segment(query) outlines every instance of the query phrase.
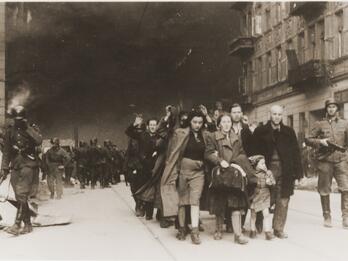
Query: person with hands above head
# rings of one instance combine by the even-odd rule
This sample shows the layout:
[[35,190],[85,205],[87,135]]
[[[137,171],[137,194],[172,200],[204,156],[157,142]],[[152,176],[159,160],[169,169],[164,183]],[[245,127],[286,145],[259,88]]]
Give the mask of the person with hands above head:
[[[146,129],[142,128],[143,124],[143,119],[141,115],[137,115],[134,121],[126,130],[126,135],[131,138],[137,141],[139,146],[138,154],[140,161],[141,167],[141,171],[137,169],[137,178],[139,182],[138,184],[140,188],[147,182],[151,179],[152,175],[152,169],[154,168],[158,154],[157,144],[158,136],[157,129],[158,121],[154,118],[150,118],[146,123]],[[153,202],[140,201],[140,212],[145,211],[146,220],[151,220],[153,217],[154,206]]]

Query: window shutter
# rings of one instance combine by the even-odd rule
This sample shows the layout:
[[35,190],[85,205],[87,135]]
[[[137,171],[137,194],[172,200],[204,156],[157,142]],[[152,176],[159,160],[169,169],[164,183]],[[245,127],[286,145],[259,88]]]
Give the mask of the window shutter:
[[266,54],[262,56],[262,88],[266,87],[267,85],[267,56]]
[[333,38],[333,15],[329,15],[327,17],[326,16],[324,21],[325,27],[325,53],[327,54],[327,58],[329,59],[333,59]]
[[285,43],[282,47],[282,51],[281,68],[281,79],[282,81],[286,80],[287,76],[287,69],[288,71],[287,64],[286,48],[286,44]]
[[348,9],[346,8],[344,8],[343,11],[343,43],[343,55],[347,55],[348,53]]

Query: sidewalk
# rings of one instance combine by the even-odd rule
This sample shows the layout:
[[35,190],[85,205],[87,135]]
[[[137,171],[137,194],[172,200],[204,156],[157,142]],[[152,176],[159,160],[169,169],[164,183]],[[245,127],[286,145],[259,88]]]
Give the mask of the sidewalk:
[[[205,232],[201,233],[202,244],[198,246],[191,244],[189,235],[185,242],[178,241],[175,237],[176,232],[174,228],[165,229],[161,229],[155,220],[149,222],[141,218],[143,222],[154,235],[174,256],[176,260],[232,260],[238,257],[238,261],[243,260],[266,260],[270,261],[275,260],[294,260],[298,259],[303,260],[348,260],[348,230],[341,229],[341,224],[340,211],[339,207],[340,203],[338,194],[332,195],[331,199],[333,212],[334,223],[335,227],[331,229],[322,227],[322,222],[319,197],[317,193],[302,191],[296,191],[291,200],[290,208],[288,217],[287,230],[289,238],[285,240],[275,239],[273,242],[265,241],[263,235],[258,235],[258,238],[250,241],[248,245],[242,246],[234,243],[232,234],[224,234],[224,238],[220,241],[213,240],[214,226],[215,222],[214,217],[205,212],[201,212],[201,216]],[[134,202],[130,194],[129,187],[125,187],[124,183],[112,188],[125,200],[129,206],[134,207]]]

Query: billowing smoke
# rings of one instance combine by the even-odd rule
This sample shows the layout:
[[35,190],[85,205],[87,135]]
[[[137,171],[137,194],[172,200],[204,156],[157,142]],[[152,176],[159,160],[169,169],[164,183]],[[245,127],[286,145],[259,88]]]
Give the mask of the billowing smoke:
[[31,97],[31,93],[29,85],[27,83],[23,83],[13,90],[10,95],[8,105],[7,112],[10,113],[12,109],[13,108],[20,105],[22,106],[26,106],[29,102]]

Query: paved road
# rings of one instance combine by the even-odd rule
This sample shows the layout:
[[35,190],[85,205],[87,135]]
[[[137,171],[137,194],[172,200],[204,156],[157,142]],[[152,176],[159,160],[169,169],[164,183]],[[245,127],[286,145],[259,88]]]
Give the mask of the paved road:
[[[245,246],[233,244],[233,235],[225,233],[222,241],[213,241],[214,219],[205,212],[201,213],[205,230],[201,235],[202,245],[198,246],[191,244],[189,236],[184,243],[175,239],[175,229],[161,229],[155,221],[146,221],[135,217],[133,211],[134,204],[128,188],[122,183],[110,189],[85,190],[82,194],[78,189],[66,190],[64,198],[60,201],[55,200],[44,203],[40,208],[40,213],[52,213],[64,215],[73,214],[73,223],[66,226],[36,228],[32,234],[18,237],[11,237],[0,231],[0,242],[1,246],[0,259],[28,258],[33,259],[103,259],[132,260],[136,259],[157,260],[197,260],[232,259],[238,257],[238,261],[249,260],[256,258],[271,260],[292,260],[297,259],[318,260],[348,260],[348,231],[341,228],[339,195],[332,195],[332,205],[334,221],[334,227],[330,229],[322,227],[322,221],[318,195],[313,192],[297,191],[291,201],[287,229],[290,239],[284,240],[265,241],[262,235]],[[5,203],[0,203],[0,210],[6,220],[12,220],[14,211]]]

